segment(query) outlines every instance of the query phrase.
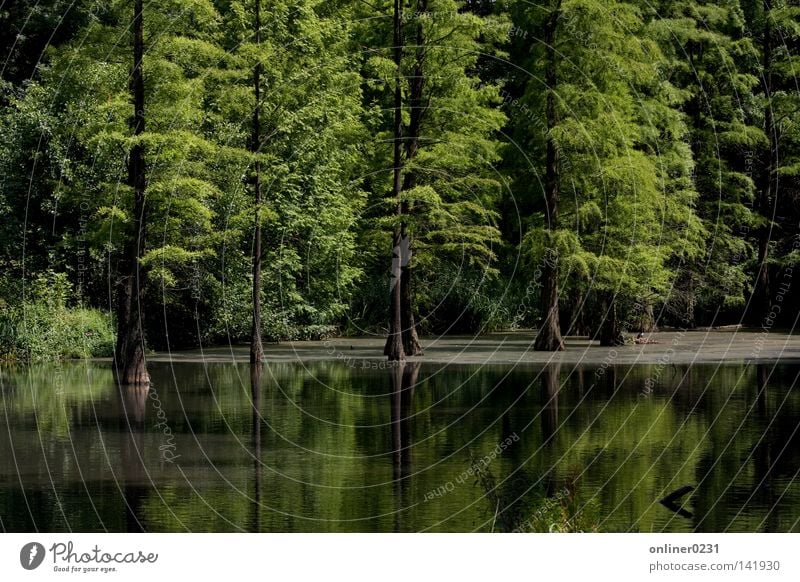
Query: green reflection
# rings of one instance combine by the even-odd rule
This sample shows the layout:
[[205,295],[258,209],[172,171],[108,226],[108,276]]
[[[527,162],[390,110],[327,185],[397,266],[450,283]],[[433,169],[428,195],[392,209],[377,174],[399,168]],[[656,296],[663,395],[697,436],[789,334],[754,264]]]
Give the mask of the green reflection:
[[[797,432],[800,404],[794,390],[798,366],[625,366],[602,368],[527,368],[419,365],[368,370],[338,362],[305,364],[268,364],[256,371],[248,365],[183,363],[152,365],[153,386],[140,392],[116,388],[107,366],[85,363],[2,369],[3,425],[0,436],[0,516],[5,530],[159,531],[510,531],[528,524],[537,530],[566,514],[590,516],[578,527],[611,531],[797,531],[800,490],[795,478],[800,462]],[[673,513],[658,501],[684,484],[696,488],[679,501],[689,518]],[[483,457],[490,484],[470,468]]]

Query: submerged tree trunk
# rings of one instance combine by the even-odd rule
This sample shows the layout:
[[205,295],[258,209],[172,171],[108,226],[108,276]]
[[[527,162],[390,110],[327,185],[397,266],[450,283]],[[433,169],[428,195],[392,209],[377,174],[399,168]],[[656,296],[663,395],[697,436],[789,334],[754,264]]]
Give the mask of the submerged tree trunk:
[[[546,115],[547,128],[545,197],[548,228],[551,232],[557,228],[559,192],[559,151],[553,137],[553,131],[557,123],[556,97],[557,77],[557,57],[555,47],[556,31],[560,14],[561,0],[557,0],[545,28],[545,46],[547,63],[545,78],[547,88]],[[543,320],[534,344],[534,349],[538,351],[559,351],[565,349],[560,328],[558,301],[559,297],[558,284],[558,263],[556,258],[545,260],[542,269],[541,308]]]
[[778,143],[772,107],[773,77],[772,71],[773,49],[771,18],[771,0],[763,0],[764,23],[762,46],[764,94],[766,103],[764,114],[764,128],[768,141],[767,158],[762,168],[757,209],[761,216],[768,223],[758,228],[758,259],[757,270],[750,309],[752,323],[760,324],[770,310],[770,283],[768,263],[769,259],[769,246],[771,235],[774,209],[773,202],[776,198],[777,182]]
[[[146,173],[143,142],[135,141],[128,158],[128,184],[133,190],[134,205],[131,228],[126,234],[120,268],[117,313],[117,339],[115,351],[115,369],[117,380],[120,384],[138,384],[149,383],[150,378],[146,368],[142,311],[143,307],[143,285],[140,261],[145,249],[146,220],[145,203]],[[134,136],[139,136],[145,132],[145,106],[142,62],[144,50],[143,41],[143,0],[134,0],[133,40],[133,64],[130,86],[134,109],[131,125]]]
[[[401,201],[402,183],[402,94],[401,86],[402,62],[402,7],[401,0],[395,0],[394,5],[393,30],[394,46],[393,52],[396,69],[394,104],[394,121],[393,126],[394,138],[393,145],[394,149],[393,156],[394,167],[393,172],[393,195],[396,202],[396,211],[398,218],[402,218],[402,205]],[[405,359],[405,355],[402,337],[402,289],[401,280],[403,252],[402,247],[404,242],[402,229],[399,225],[394,231],[393,246],[392,269],[390,287],[390,312],[389,333],[384,351],[389,361],[401,361]]]
[[[254,188],[254,238],[252,256],[252,273],[253,277],[252,300],[252,320],[250,350],[250,363],[256,363],[261,362],[263,357],[263,349],[261,337],[261,265],[262,260],[260,215],[261,193],[260,159],[255,158],[253,182]],[[252,121],[252,144],[251,149],[258,157],[261,148],[260,113],[260,83],[261,63],[259,54],[259,59],[254,68],[253,82],[254,86],[255,104]],[[260,0],[255,0],[255,42],[259,47],[261,38]]]

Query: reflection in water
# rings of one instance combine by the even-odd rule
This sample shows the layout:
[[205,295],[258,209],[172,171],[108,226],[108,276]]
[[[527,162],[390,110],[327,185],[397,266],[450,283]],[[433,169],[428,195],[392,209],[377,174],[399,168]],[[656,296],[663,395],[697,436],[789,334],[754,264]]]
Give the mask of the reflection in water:
[[680,499],[695,489],[692,485],[685,485],[670,493],[659,501],[663,506],[677,515],[689,519],[694,515],[680,504]]
[[[61,365],[57,383],[53,365],[3,369],[0,426],[0,522],[7,531],[402,531],[498,531],[557,522],[564,506],[593,502],[602,531],[797,531],[800,511],[800,391],[794,389],[800,365],[759,366],[739,364],[662,367],[650,365],[590,367],[566,370],[566,366],[444,366],[410,363],[395,369],[367,369],[338,362],[274,363],[250,376],[250,391],[241,383],[251,372],[248,364],[204,363],[153,364],[151,372],[158,393],[135,387],[115,388],[110,366],[86,363]],[[685,483],[697,488],[677,502],[695,516],[682,519],[656,502]],[[466,474],[470,455],[488,459],[484,483],[494,482],[490,499],[474,474]],[[165,460],[167,451],[180,465]]]
[[[768,398],[770,376],[774,370],[764,364],[758,364],[756,372],[757,382],[756,407],[758,424],[763,427],[763,433],[753,450],[753,484],[748,503],[759,503],[769,508],[763,524],[764,531],[774,531],[778,525],[776,517],[782,493],[772,486],[775,473],[779,474],[784,456],[791,457],[787,449],[793,446],[792,441],[796,441],[797,433],[797,426],[792,427],[790,435],[787,430],[783,430],[784,424],[778,416],[771,416]],[[789,462],[788,472],[795,471],[794,476],[796,477],[795,463]]]
[[560,387],[560,363],[553,363],[546,366],[541,373],[541,377],[542,399],[544,403],[542,411],[542,436],[544,444],[551,444],[556,435],[558,428],[558,398]]
[[149,389],[148,384],[116,385],[120,408],[119,422],[121,443],[120,443],[125,510],[125,532],[146,532],[142,517],[142,505],[150,490],[148,473],[144,461],[144,442],[145,420]]
[[[771,444],[767,434],[756,444],[754,451],[754,491],[770,492],[770,474],[772,466],[771,453]],[[769,372],[766,365],[760,363],[757,367],[757,393],[756,398],[757,404],[758,420],[765,425],[769,425],[767,399],[767,388]]]
[[392,477],[395,494],[396,505],[395,514],[395,531],[403,531],[402,516],[404,509],[410,505],[409,492],[409,479],[412,469],[412,436],[411,423],[413,395],[421,365],[421,362],[401,362],[392,366],[389,371],[391,379],[391,396],[392,464],[393,470]]
[[252,409],[252,417],[251,424],[254,483],[254,493],[252,499],[252,521],[251,531],[256,532],[261,531],[260,509],[261,505],[262,471],[261,449],[262,445],[261,426],[261,380],[263,364],[259,363],[251,363],[250,371]]
[[[561,363],[553,363],[545,366],[541,373],[541,386],[543,407],[541,412],[542,440],[544,446],[553,446],[559,426],[559,399]],[[555,478],[552,471],[548,471],[544,479],[545,490],[548,497],[554,497],[558,489]]]

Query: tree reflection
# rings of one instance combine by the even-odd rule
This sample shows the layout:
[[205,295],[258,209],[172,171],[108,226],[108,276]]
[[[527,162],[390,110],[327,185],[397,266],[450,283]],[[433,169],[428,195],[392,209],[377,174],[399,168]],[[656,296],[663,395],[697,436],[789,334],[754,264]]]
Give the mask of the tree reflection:
[[558,414],[558,400],[560,388],[560,363],[549,364],[541,371],[541,387],[543,406],[542,413],[542,430],[543,442],[546,446],[552,444],[555,438],[558,428],[559,415]]
[[130,532],[146,532],[142,517],[142,507],[150,488],[150,480],[144,461],[144,437],[147,402],[150,388],[148,384],[118,385],[120,412],[119,418],[121,441],[120,445],[122,465],[123,489],[125,508],[125,531]]
[[390,368],[391,384],[392,388],[391,397],[391,437],[393,468],[393,484],[397,504],[395,516],[395,531],[402,531],[402,511],[409,506],[409,486],[412,463],[411,421],[413,396],[421,365],[421,362],[400,362]]
[[250,372],[252,407],[251,426],[253,466],[254,474],[254,491],[252,499],[252,520],[251,531],[256,532],[261,531],[261,524],[260,513],[262,484],[261,457],[262,438],[261,431],[261,381],[263,364],[259,363],[250,364]]

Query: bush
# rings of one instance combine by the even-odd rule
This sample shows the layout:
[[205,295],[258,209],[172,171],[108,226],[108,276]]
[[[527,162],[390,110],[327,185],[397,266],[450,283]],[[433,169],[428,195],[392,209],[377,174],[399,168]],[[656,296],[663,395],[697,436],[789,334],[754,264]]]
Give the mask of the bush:
[[30,361],[76,358],[104,357],[113,355],[115,336],[112,318],[99,310],[76,307],[67,307],[66,302],[72,291],[65,275],[49,272],[32,283],[32,299],[18,306],[5,306],[0,317],[0,359]]
[[417,284],[418,302],[420,313],[426,316],[420,319],[420,331],[425,334],[465,334],[486,333],[515,327],[515,319],[520,301],[519,294],[515,288],[506,288],[502,282],[485,276],[481,273],[467,271],[451,277],[441,276]]

